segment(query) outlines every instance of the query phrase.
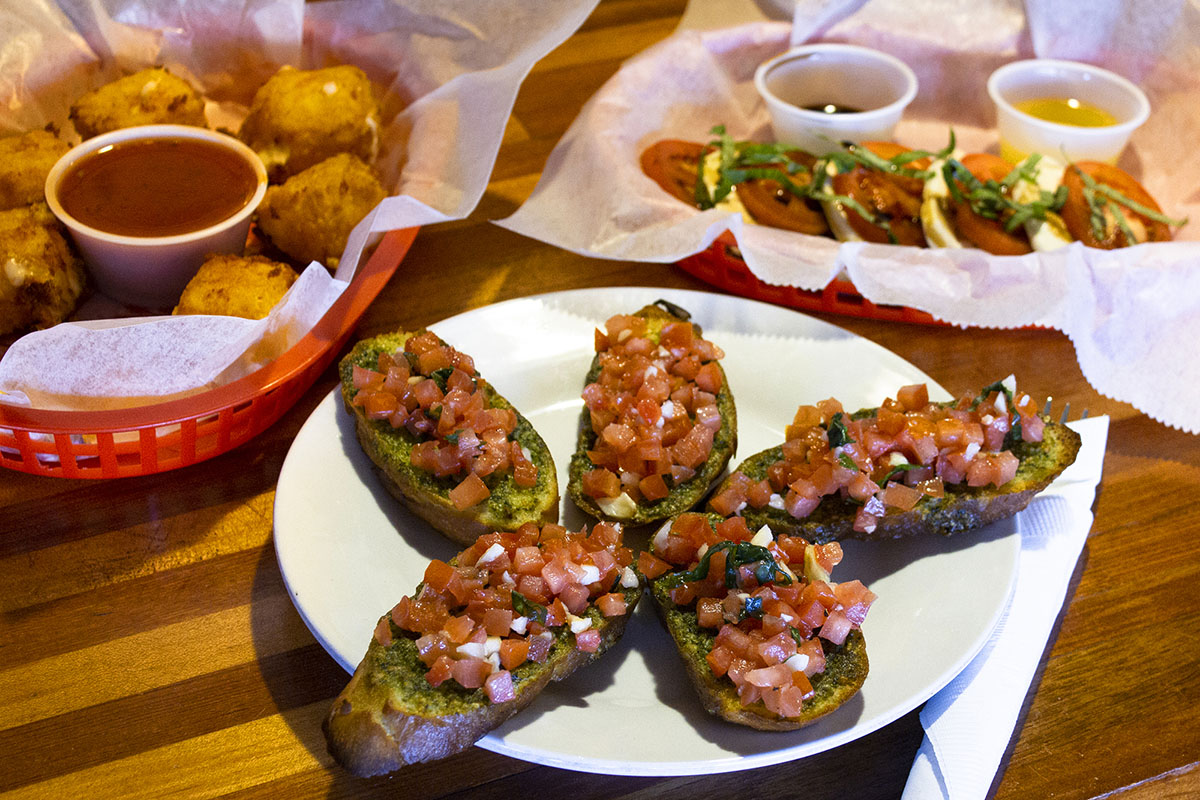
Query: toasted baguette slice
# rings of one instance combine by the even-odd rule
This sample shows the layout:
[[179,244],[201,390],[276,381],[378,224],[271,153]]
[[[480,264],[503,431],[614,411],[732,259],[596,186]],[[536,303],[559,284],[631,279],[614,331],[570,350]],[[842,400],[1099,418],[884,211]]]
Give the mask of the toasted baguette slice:
[[[835,710],[860,690],[868,674],[869,665],[863,633],[855,625],[839,645],[817,637],[825,657],[825,669],[808,677],[814,693],[800,704],[800,714],[783,716],[769,709],[761,700],[744,705],[732,680],[727,675],[716,676],[707,659],[717,640],[717,629],[700,627],[694,601],[685,607],[676,604],[671,597],[671,590],[680,584],[684,570],[677,569],[650,580],[650,595],[659,616],[674,642],[703,707],[710,713],[728,721],[762,730],[794,730],[808,725]],[[719,531],[720,516],[710,514],[707,521]],[[796,576],[804,575],[805,570],[793,562]],[[821,575],[821,580],[828,580],[828,572]],[[727,541],[717,547],[730,546]]]
[[[929,533],[948,535],[969,531],[1017,514],[1075,460],[1081,441],[1077,433],[1064,425],[1045,419],[1043,440],[1037,443],[1019,442],[1011,450],[1020,460],[1016,475],[1001,487],[991,485],[975,488],[962,484],[947,484],[942,498],[925,497],[909,512],[890,508],[871,533],[854,531],[855,513],[862,506],[840,496],[828,496],[804,519],[796,519],[785,511],[768,506],[761,508],[747,507],[740,512],[752,529],[768,524],[774,533],[802,536],[815,544],[847,539],[877,540]],[[756,481],[766,477],[768,467],[782,457],[781,447],[777,446],[748,457],[736,469]]]
[[[323,725],[329,752],[346,770],[361,777],[385,774],[407,765],[440,759],[466,749],[529,704],[551,682],[563,679],[580,667],[599,658],[619,640],[643,590],[639,575],[635,586],[617,588],[625,600],[626,614],[606,618],[593,603],[581,614],[601,636],[598,649],[589,653],[576,648],[576,637],[567,625],[546,629],[555,636],[547,657],[540,663],[528,661],[512,670],[513,698],[503,702],[490,702],[484,689],[465,689],[450,678],[435,688],[426,680],[427,668],[419,659],[416,634],[399,629],[390,613],[382,617],[364,657],[349,682],[334,701]],[[387,630],[388,644],[380,643],[380,630]]]
[[510,437],[522,445],[538,469],[536,485],[528,487],[517,486],[511,469],[496,472],[483,480],[492,494],[481,503],[460,510],[450,500],[449,493],[461,477],[440,478],[425,470],[413,466],[410,459],[413,447],[421,440],[403,427],[394,429],[387,420],[369,420],[361,407],[352,403],[356,391],[353,381],[354,366],[375,370],[381,353],[390,354],[402,349],[408,339],[422,332],[418,331],[386,334],[359,341],[340,363],[341,390],[345,408],[355,417],[357,439],[374,465],[388,491],[413,512],[456,543],[467,546],[484,533],[497,530],[513,530],[528,522],[556,522],[558,517],[559,493],[556,469],[549,448],[527,419],[481,377],[476,377],[487,399],[488,407],[515,410],[518,424]]
[[[712,449],[707,459],[690,479],[672,486],[667,496],[653,502],[644,500],[621,509],[618,503],[607,508],[582,490],[582,476],[595,467],[587,453],[596,446],[598,435],[592,428],[589,412],[585,405],[581,416],[577,446],[569,465],[567,494],[583,511],[596,518],[638,525],[671,518],[696,506],[720,477],[736,450],[737,426],[735,401],[723,369],[718,364],[721,374],[721,388],[717,395],[717,407],[721,416],[721,427],[714,437]],[[635,315],[648,320],[647,336],[656,344],[665,325],[674,322],[686,322],[690,318],[686,311],[664,300],[638,310]],[[600,356],[596,355],[584,381],[585,386],[595,382],[601,371]],[[692,322],[696,337],[703,335],[700,326]]]

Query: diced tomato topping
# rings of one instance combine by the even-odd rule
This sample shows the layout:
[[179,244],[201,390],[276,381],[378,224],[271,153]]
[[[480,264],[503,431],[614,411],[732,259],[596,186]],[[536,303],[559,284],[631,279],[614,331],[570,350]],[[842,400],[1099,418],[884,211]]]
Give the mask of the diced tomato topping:
[[505,638],[500,642],[499,656],[502,667],[507,670],[512,670],[524,663],[528,659],[530,646],[529,640],[522,638]]
[[854,510],[854,530],[873,532],[890,511],[903,512],[915,509],[925,497],[943,497],[945,484],[989,485],[1002,486],[1015,476],[1020,460],[1004,445],[1015,437],[1018,418],[1023,441],[1041,441],[1045,425],[1028,395],[1014,393],[1011,403],[1005,393],[992,391],[985,397],[966,397],[950,403],[930,403],[925,384],[901,387],[895,398],[886,398],[872,416],[847,419],[839,402],[832,398],[813,405],[799,405],[781,448],[781,459],[767,465],[765,479],[754,481],[738,470],[725,480],[710,499],[710,509],[723,515],[740,514],[745,507],[760,508],[771,505],[800,520],[812,514],[828,497],[847,498],[861,505]]
[[504,702],[512,699],[515,695],[511,672],[507,670],[500,670],[490,674],[485,680],[484,688],[490,702],[495,703]]
[[491,673],[491,665],[485,660],[477,658],[462,658],[453,660],[451,667],[451,674],[454,680],[466,689],[473,689],[481,687],[486,679]]
[[622,616],[627,612],[627,604],[624,595],[616,592],[611,592],[600,596],[596,600],[596,605],[605,617]]
[[[826,670],[822,639],[840,645],[852,631],[860,626],[876,596],[858,580],[833,584],[824,579],[807,577],[810,567],[826,576],[843,559],[842,547],[836,542],[815,546],[799,536],[780,535],[767,542],[759,540],[771,561],[752,550],[739,550],[739,544],[753,538],[743,517],[732,517],[713,523],[707,515],[691,513],[681,515],[651,537],[653,556],[663,555],[673,566],[696,574],[672,587],[670,598],[682,608],[694,604],[697,626],[715,634],[705,660],[714,677],[733,682],[742,705],[763,704],[769,712],[789,718],[801,714],[804,700],[814,694],[810,677]],[[727,585],[725,566],[733,550],[740,554],[733,585]],[[763,560],[740,563],[750,553]],[[639,556],[639,563],[652,563],[645,552]],[[706,561],[708,566],[707,576],[699,566]]]
[[498,473],[510,475],[517,486],[529,488],[537,484],[538,468],[524,453],[518,441],[507,439],[517,428],[518,414],[508,407],[495,407],[484,382],[478,379],[472,358],[450,347],[429,331],[408,338],[403,350],[393,354],[381,353],[377,359],[379,371],[353,365],[351,382],[356,391],[351,404],[362,409],[368,419],[384,422],[394,429],[405,428],[417,441],[409,458],[412,465],[442,478],[458,477],[458,507],[467,508],[490,496],[479,492],[480,484],[474,481],[461,485],[472,473],[481,477]]
[[607,619],[630,613],[625,593],[601,589],[615,585],[619,573],[635,561],[632,552],[623,545],[621,526],[604,522],[575,532],[560,525],[525,523],[517,531],[485,533],[450,562],[434,560],[427,565],[419,593],[402,599],[377,627],[375,636],[384,647],[392,645],[391,625],[419,634],[416,640],[419,660],[428,667],[426,678],[432,687],[452,679],[466,689],[483,688],[493,703],[511,699],[514,684],[510,672],[528,661],[544,663],[554,645],[571,634],[576,647],[589,653],[598,650],[604,637],[600,628],[592,625],[572,634],[566,624],[586,617],[594,604]]
[[491,493],[481,478],[472,471],[453,489],[449,493],[449,498],[457,509],[462,510],[478,504],[489,497]]
[[593,653],[598,651],[602,642],[602,636],[600,632],[594,628],[590,628],[575,635],[577,649],[583,652],[588,652]]
[[714,435],[723,424],[716,400],[725,383],[718,362],[724,354],[710,342],[699,337],[692,323],[671,321],[655,332],[644,318],[633,315],[617,315],[610,318],[594,338],[600,370],[596,380],[585,387],[582,394],[596,441],[586,455],[595,468],[583,474],[580,485],[584,494],[597,499],[627,495],[634,503],[655,502],[668,496],[672,485],[690,480],[712,452]]
[[652,580],[671,570],[671,564],[655,556],[648,551],[642,551],[638,556],[637,563],[638,569],[647,579]]
[[389,617],[385,616],[378,623],[374,633],[374,639],[379,642],[382,646],[387,647],[391,645],[392,641],[391,626]]

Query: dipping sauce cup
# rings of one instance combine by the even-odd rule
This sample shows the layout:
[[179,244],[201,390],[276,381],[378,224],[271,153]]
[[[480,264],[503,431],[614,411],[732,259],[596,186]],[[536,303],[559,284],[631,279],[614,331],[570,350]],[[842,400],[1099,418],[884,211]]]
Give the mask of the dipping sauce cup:
[[[1112,72],[1085,63],[1048,59],[1031,59],[1007,64],[994,71],[987,82],[987,90],[996,108],[1001,154],[1010,163],[1018,163],[1032,152],[1063,161],[1094,160],[1113,163],[1127,144],[1130,134],[1149,117],[1150,105],[1144,93],[1130,81]],[[1058,117],[1058,122],[1044,117]]]
[[896,125],[917,93],[918,83],[914,72],[899,59],[879,51],[849,44],[819,43],[796,47],[761,64],[755,73],[755,85],[768,107],[776,140],[818,155],[839,150],[841,141],[859,142],[891,140]]
[[209,253],[242,253],[253,214],[263,197],[268,183],[266,170],[256,153],[233,137],[203,128],[178,125],[150,125],[126,128],[88,139],[65,154],[49,172],[45,186],[46,202],[74,239],[97,287],[108,296],[126,304],[151,309],[167,309],[175,305],[185,286]]

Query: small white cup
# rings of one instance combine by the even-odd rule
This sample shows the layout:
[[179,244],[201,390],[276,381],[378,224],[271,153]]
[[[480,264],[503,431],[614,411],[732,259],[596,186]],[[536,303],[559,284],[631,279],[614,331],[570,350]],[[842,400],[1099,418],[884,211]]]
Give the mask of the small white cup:
[[[865,47],[834,43],[819,43],[796,47],[761,64],[755,72],[755,85],[768,107],[776,140],[818,155],[839,150],[841,141],[856,142],[890,140],[905,109],[916,96],[918,85],[916,76],[906,64],[891,55]],[[830,104],[856,110],[836,113],[810,109]]]
[[[122,303],[152,309],[166,309],[175,305],[184,288],[210,253],[241,253],[245,245],[252,216],[265,194],[268,182],[266,169],[256,153],[237,139],[225,134],[198,127],[179,125],[146,125],[117,130],[88,139],[67,152],[50,170],[45,185],[46,200],[51,210],[67,228],[88,268],[90,276],[101,292]],[[249,202],[223,221],[193,232],[164,236],[132,236],[109,233],[82,223],[63,209],[58,196],[58,189],[64,175],[79,160],[112,145],[138,140],[175,139],[202,139],[222,146],[240,155],[254,170],[258,186]]]
[[[1064,153],[1070,161],[1093,160],[1114,163],[1133,133],[1149,117],[1150,107],[1145,94],[1129,80],[1110,71],[1085,63],[1048,59],[1033,59],[1009,63],[994,71],[987,82],[987,90],[996,107],[1001,154],[1008,162],[1017,163],[1033,152],[1061,160]],[[1075,99],[1106,111],[1116,119],[1116,124],[1099,127],[1085,127],[1047,121],[1018,110],[1015,105],[1021,102],[1041,98]]]

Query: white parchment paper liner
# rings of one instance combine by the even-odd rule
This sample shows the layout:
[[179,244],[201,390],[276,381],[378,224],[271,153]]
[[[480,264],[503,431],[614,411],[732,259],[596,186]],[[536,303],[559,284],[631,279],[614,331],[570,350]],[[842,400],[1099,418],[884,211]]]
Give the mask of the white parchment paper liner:
[[[0,364],[0,401],[72,410],[116,408],[175,398],[239,378],[281,354],[307,332],[350,282],[367,248],[382,232],[464,218],[473,210],[486,187],[519,86],[535,62],[571,35],[593,10],[598,0],[495,0],[483,5],[466,0],[327,0],[318,4],[293,0],[30,0],[0,9],[0,132],[15,133],[53,123],[70,139],[69,104],[85,91],[144,66],[163,65],[189,80],[210,100],[206,110],[210,126],[236,130],[257,87],[285,63],[308,69],[346,62],[360,66],[384,92],[379,168],[391,193],[353,232],[334,277],[314,263],[266,321],[198,317],[94,325],[66,325],[25,336],[11,346]],[[79,311],[82,318],[130,315],[128,311],[99,296]]]
[[[1084,14],[1062,2],[954,4],[946,0],[849,2],[801,1],[794,22],[760,22],[709,31],[683,30],[626,62],[589,102],[553,152],[538,186],[519,210],[498,225],[589,256],[669,263],[704,250],[726,229],[732,233],[749,269],[764,282],[818,290],[843,271],[869,301],[920,308],[954,324],[993,327],[1047,326],[1061,329],[1074,341],[1082,372],[1097,390],[1189,433],[1200,431],[1200,413],[1190,401],[1191,387],[1200,384],[1200,360],[1188,346],[1200,333],[1200,195],[1191,176],[1200,175],[1200,155],[1187,132],[1200,130],[1200,108],[1192,100],[1200,90],[1200,12],[1182,0],[1141,3],[1101,2]],[[997,150],[993,112],[984,87],[989,73],[1002,63],[1035,55],[1080,58],[1117,69],[1142,86],[1152,101],[1152,118],[1134,136],[1119,164],[1142,180],[1170,215],[1197,220],[1180,231],[1176,242],[1103,253],[1074,244],[1055,253],[1001,258],[970,250],[936,250],[838,242],[743,223],[740,217],[715,210],[697,212],[667,195],[641,172],[638,156],[646,146],[666,137],[705,142],[711,126],[723,123],[735,138],[770,140],[768,115],[751,82],[755,66],[795,42],[816,38],[869,45],[902,57],[918,74],[921,92],[896,132],[899,142],[932,150],[944,146],[951,125],[962,151]],[[1148,17],[1169,23],[1130,27],[1129,20]]]

